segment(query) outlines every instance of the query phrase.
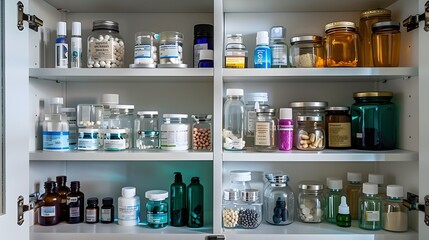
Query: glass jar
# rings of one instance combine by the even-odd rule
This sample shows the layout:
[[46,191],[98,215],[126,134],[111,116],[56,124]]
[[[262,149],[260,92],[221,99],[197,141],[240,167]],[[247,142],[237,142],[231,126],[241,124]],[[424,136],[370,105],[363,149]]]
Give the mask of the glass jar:
[[149,200],[146,204],[146,213],[148,226],[152,228],[163,228],[167,226],[168,222],[168,204],[165,200],[168,196],[168,192],[163,190],[152,190],[145,192],[145,197]]
[[372,31],[372,24],[382,21],[391,21],[391,11],[387,9],[372,9],[362,12],[360,15],[359,33],[360,37],[360,66],[365,67],[374,67],[373,61],[372,40],[371,41]]
[[111,151],[119,150],[132,149],[133,131],[133,117],[134,105],[110,105],[110,116],[109,114],[107,129],[103,129],[104,135],[104,150],[113,150]]
[[230,180],[231,182],[228,189],[232,189],[239,192],[240,195],[242,193],[240,192],[246,189],[251,189],[251,187],[249,183],[251,180],[251,173],[250,171],[238,170],[233,170],[235,171],[230,171],[229,176],[230,176]]
[[255,189],[246,189],[241,192],[241,202],[238,206],[238,219],[237,223],[239,227],[246,229],[252,229],[257,228],[260,224],[262,220],[262,205],[259,201],[259,191]]
[[265,221],[271,224],[276,225],[286,225],[290,224],[294,221],[295,215],[295,204],[294,193],[290,188],[287,183],[289,179],[287,175],[277,174],[267,174],[266,176],[269,183],[264,192],[264,196],[263,211]]
[[134,135],[135,141],[134,139],[135,148],[140,149],[159,149],[159,142],[158,119],[158,111],[139,111],[136,118],[134,122]]
[[160,64],[182,64],[183,62],[182,58],[183,52],[183,43],[184,37],[182,33],[173,31],[164,31],[166,32],[161,32],[159,35],[159,52]]
[[100,135],[100,129],[103,123],[103,113],[104,109],[103,105],[97,104],[79,104],[77,107],[77,126],[79,127],[78,132],[78,150],[90,151],[91,150],[97,150],[101,147],[101,143],[100,138],[104,137]]
[[319,223],[323,221],[325,217],[324,215],[325,205],[325,201],[323,191],[323,184],[318,182],[310,181],[303,181],[299,183],[298,189],[299,187],[298,202],[298,214],[299,218],[302,222],[309,223]]
[[372,42],[373,62],[375,67],[395,67],[399,66],[400,51],[401,47],[401,42],[400,23],[392,21],[385,21],[383,22],[379,22],[372,25]]
[[382,227],[384,230],[396,232],[404,232],[408,230],[408,210],[403,204],[403,187],[399,185],[387,185],[387,198],[383,199],[382,204],[382,210],[383,208],[382,217]]
[[261,109],[270,107],[268,103],[268,93],[264,92],[255,92],[253,93],[249,93],[245,95],[246,100],[245,111],[246,109],[245,131],[246,131],[245,135],[246,147],[254,147],[255,137],[255,129],[257,117],[256,113],[256,109]]
[[327,67],[357,67],[359,59],[359,36],[356,30],[355,23],[351,22],[343,21],[341,22],[334,22],[330,23],[325,26],[326,40],[325,44],[326,54],[326,63]]
[[227,99],[224,104],[224,126],[222,134],[223,138],[223,149],[230,151],[238,151],[243,150],[245,146],[244,135],[244,129],[245,109],[244,104],[242,100],[244,93],[244,89],[227,89],[226,91]]
[[326,144],[328,148],[351,148],[351,118],[349,112],[349,107],[328,107],[326,110],[326,118],[325,120],[326,124],[325,128],[326,140]]
[[278,126],[278,120],[275,115],[275,109],[260,109],[262,108],[256,110],[257,116],[255,127],[255,141],[254,143],[256,152],[257,151],[270,152],[278,150],[278,138],[277,134]]
[[238,206],[240,198],[240,194],[238,190],[236,189],[227,189],[223,191],[222,216],[222,226],[225,228],[236,228],[238,223]]
[[79,129],[78,140],[78,150],[89,151],[98,150],[101,146],[100,147],[99,134],[99,129],[95,128],[81,128]]
[[158,56],[157,55],[158,51],[157,40],[159,35],[152,32],[137,32],[135,35],[134,59],[134,64],[138,64],[139,67],[155,68],[158,60]]
[[302,150],[317,151],[323,150],[325,147],[325,134],[323,120],[323,116],[298,116],[298,123],[296,139],[296,146],[298,150]]
[[299,36],[291,38],[290,58],[291,66],[293,67],[302,68],[321,67],[325,67],[324,50],[322,42],[322,37],[315,35],[310,35],[308,36]]
[[396,148],[397,124],[396,107],[391,101],[393,94],[392,92],[358,92],[353,95],[355,102],[351,107],[352,123],[352,144],[354,148],[368,150],[390,150]]
[[161,125],[160,134],[160,141],[161,149],[166,150],[185,150],[189,149],[189,124],[187,123],[188,115],[186,114],[163,114],[163,122],[165,122]]
[[212,149],[212,136],[211,134],[212,130],[211,125],[212,115],[192,115],[194,122],[192,126],[192,149],[196,151],[211,151]]
[[77,124],[76,108],[60,108],[60,113],[62,113],[66,115],[66,119],[69,125],[69,145],[73,145],[69,148],[71,149],[75,148],[75,146],[77,142]]
[[243,43],[242,34],[228,34],[226,37],[225,63],[225,68],[247,68],[248,66],[248,50],[247,52],[246,47]]
[[88,37],[88,48],[87,46],[88,51],[87,56],[88,60],[87,65],[88,68],[115,68],[123,66],[125,48],[123,38],[119,34],[119,25],[117,22],[106,20],[97,20],[93,22],[93,26],[92,33]]

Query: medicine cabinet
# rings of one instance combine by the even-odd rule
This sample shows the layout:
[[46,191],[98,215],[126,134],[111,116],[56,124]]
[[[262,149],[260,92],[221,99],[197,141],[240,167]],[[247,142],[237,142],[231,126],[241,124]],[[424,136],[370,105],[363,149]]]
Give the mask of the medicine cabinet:
[[[271,26],[282,25],[287,28],[287,38],[307,34],[324,35],[324,25],[329,22],[343,20],[359,22],[359,13],[364,10],[379,7],[392,9],[392,19],[399,21],[422,11],[424,0],[335,1],[233,0],[136,1],[96,0],[87,1],[29,0],[24,2],[30,12],[44,20],[44,26],[37,32],[27,29],[28,41],[28,63],[24,64],[28,77],[24,87],[29,94],[25,109],[29,111],[27,121],[29,132],[20,132],[29,139],[29,153],[24,162],[29,168],[28,186],[22,195],[42,190],[43,182],[58,175],[68,175],[68,181],[79,180],[86,197],[114,197],[116,207],[122,186],[135,186],[144,206],[144,191],[154,189],[168,190],[174,179],[173,172],[181,171],[188,185],[192,176],[199,176],[205,191],[205,227],[195,229],[169,227],[157,230],[142,226],[127,228],[113,224],[62,224],[47,227],[39,226],[34,220],[34,212],[27,216],[24,226],[30,229],[29,238],[35,240],[50,239],[205,239],[214,235],[223,236],[227,239],[320,239],[370,240],[380,239],[421,240],[429,238],[429,231],[422,222],[422,213],[410,212],[410,230],[405,233],[393,233],[385,231],[365,231],[358,228],[356,221],[350,229],[342,229],[328,223],[308,224],[296,222],[287,226],[272,226],[264,223],[254,230],[223,230],[221,221],[222,189],[229,184],[229,170],[249,170],[253,172],[255,186],[262,188],[263,172],[283,171],[289,175],[291,188],[297,193],[297,183],[302,180],[317,180],[325,182],[326,177],[341,177],[345,183],[347,171],[362,171],[365,180],[368,173],[383,173],[387,184],[402,184],[405,190],[424,196],[429,193],[429,188],[421,184],[429,181],[421,167],[429,167],[425,123],[429,120],[429,110],[424,110],[424,103],[429,101],[424,94],[429,87],[425,80],[429,75],[427,68],[428,57],[421,55],[429,49],[423,42],[429,41],[429,34],[420,29],[409,32],[402,28],[402,45],[400,68],[322,68],[252,69],[253,52],[257,31],[268,30]],[[393,91],[393,99],[399,110],[399,148],[391,151],[327,150],[320,152],[305,152],[295,151],[284,153],[226,152],[222,150],[222,123],[223,101],[227,88],[243,88],[245,93],[267,91],[271,105],[275,108],[288,107],[290,101],[327,101],[330,106],[350,106],[353,102],[353,93],[359,91]],[[103,93],[118,93],[120,104],[134,104],[136,110],[157,110],[161,113],[213,114],[214,152],[183,151],[179,152],[145,152],[132,150],[121,152],[41,152],[41,122],[43,118],[44,99],[56,96],[64,97],[66,106],[73,107],[80,103],[97,103]],[[190,68],[182,69],[57,69],[53,68],[55,31],[57,21],[67,21],[69,30],[72,21],[82,21],[83,53],[84,64],[86,59],[86,39],[92,28],[92,21],[101,19],[117,21],[125,44],[125,67],[133,62],[134,34],[139,31],[178,31],[184,34],[184,61]],[[192,69],[193,26],[200,23],[214,24],[214,69]],[[242,33],[249,53],[249,69],[226,69],[222,67],[225,34]],[[8,108],[5,114],[12,114],[14,110]],[[140,216],[145,219],[143,210]]]

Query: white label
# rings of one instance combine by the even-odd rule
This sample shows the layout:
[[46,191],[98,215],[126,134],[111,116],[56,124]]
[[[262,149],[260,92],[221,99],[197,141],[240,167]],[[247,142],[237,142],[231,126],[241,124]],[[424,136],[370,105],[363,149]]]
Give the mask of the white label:
[[237,149],[243,149],[244,147],[243,140],[239,139],[234,139],[231,144],[232,148]]
[[79,37],[72,37],[71,40],[71,68],[80,68],[82,64],[82,39]]
[[78,197],[67,197],[67,204],[74,203],[78,201]]
[[363,136],[363,134],[361,133],[356,133],[356,138],[362,138]]
[[281,44],[276,44],[271,46],[272,52],[272,65],[282,65],[287,66],[287,49],[285,45]]
[[177,58],[179,57],[179,53],[178,46],[176,45],[161,45],[160,48],[160,58]]
[[101,41],[99,42],[95,41],[89,43],[90,52],[89,56],[90,55],[93,61],[111,61],[115,59],[114,56],[114,49],[113,42],[111,41]]
[[136,205],[131,205],[127,206],[119,206],[118,209],[118,219],[123,221],[136,220],[137,218],[137,214],[138,206]]
[[186,129],[179,129],[177,130],[161,130],[160,134],[161,148],[167,149],[184,148],[183,150],[189,149],[188,148],[188,130]]
[[41,216],[44,217],[54,217],[56,216],[55,207],[56,206],[42,206],[41,209]]
[[78,139],[78,149],[81,150],[97,150],[98,148],[99,143],[98,138],[96,139]]
[[367,211],[365,212],[366,216],[366,221],[380,221],[380,212],[378,211]]
[[256,112],[254,111],[248,111],[247,116],[248,116],[247,121],[248,132],[253,136],[255,131],[256,114]]
[[264,146],[270,146],[270,123],[268,122],[256,122],[255,137],[255,145]]
[[80,217],[80,211],[79,207],[69,207],[69,216],[72,217]]
[[101,220],[104,221],[111,221],[111,210],[109,209],[101,209]]
[[199,62],[200,56],[200,50],[207,50],[208,48],[208,43],[203,43],[201,44],[195,44],[194,47],[194,67],[197,67]]
[[56,43],[55,45],[56,63],[55,63],[56,68],[68,68],[68,44],[66,43]]
[[104,139],[104,149],[109,150],[125,150],[126,148],[126,140],[124,139],[108,139]]
[[69,132],[65,132],[47,131],[43,131],[43,149],[45,150],[60,151],[69,150]]
[[137,44],[139,45],[135,45],[134,57],[135,59],[140,58],[151,58],[152,52],[152,46],[149,44]]
[[96,209],[87,209],[86,212],[86,222],[96,222],[97,220]]

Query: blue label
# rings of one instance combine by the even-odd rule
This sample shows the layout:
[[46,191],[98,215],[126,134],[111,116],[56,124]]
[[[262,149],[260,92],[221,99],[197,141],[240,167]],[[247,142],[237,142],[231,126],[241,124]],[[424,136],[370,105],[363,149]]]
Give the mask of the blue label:
[[147,222],[153,224],[166,224],[168,221],[168,214],[166,213],[161,213],[159,212],[155,214],[148,212],[147,217]]
[[65,150],[69,150],[69,132],[63,132],[47,131],[43,131],[43,149],[46,150],[58,150],[56,151]]
[[257,68],[271,68],[271,49],[267,46],[260,46],[256,48],[255,47],[254,56],[254,67]]

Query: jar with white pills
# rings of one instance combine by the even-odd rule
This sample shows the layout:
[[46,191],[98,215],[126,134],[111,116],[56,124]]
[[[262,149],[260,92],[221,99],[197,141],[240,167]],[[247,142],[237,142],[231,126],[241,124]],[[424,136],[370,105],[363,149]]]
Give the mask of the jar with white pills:
[[298,186],[299,190],[298,199],[298,214],[299,218],[302,222],[309,223],[319,223],[323,221],[325,216],[324,213],[325,207],[325,203],[323,191],[324,187],[322,183],[317,182],[313,181],[301,181]]
[[124,58],[124,50],[125,48],[123,38],[119,34],[119,25],[117,22],[106,20],[97,20],[93,22],[93,27],[92,32],[89,36],[87,41],[88,43],[88,52],[87,56],[88,60],[87,64],[88,68],[115,68],[123,66]]
[[107,129],[104,129],[104,150],[109,150],[113,151],[129,149],[132,148],[133,132],[134,119],[133,118],[134,105],[110,105],[110,113],[107,123],[108,121]]
[[160,130],[160,141],[161,149],[168,150],[185,150],[189,149],[190,125],[187,123],[188,119],[188,114],[163,114],[163,123]]
[[183,55],[183,42],[184,38],[183,34],[179,32],[170,31],[166,31],[159,34],[159,51],[160,65],[157,67],[187,67],[183,63],[182,57]]
[[100,136],[100,129],[102,128],[104,107],[100,104],[79,104],[77,107],[77,120],[78,118],[77,124],[79,128],[78,133],[78,150],[82,150],[86,151],[91,150],[98,150],[101,146],[102,141],[99,141]]
[[151,32],[137,32],[135,35],[134,61],[134,64],[129,65],[132,67],[155,68],[158,60],[158,55],[157,57],[158,52],[157,41],[159,35],[155,33]]

